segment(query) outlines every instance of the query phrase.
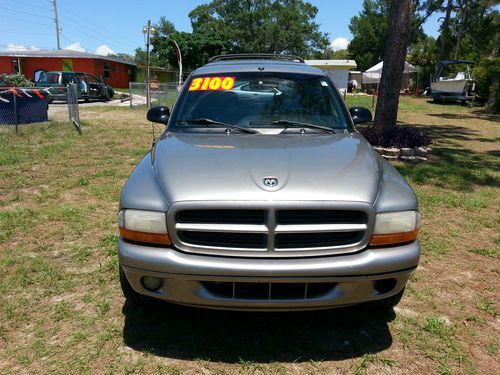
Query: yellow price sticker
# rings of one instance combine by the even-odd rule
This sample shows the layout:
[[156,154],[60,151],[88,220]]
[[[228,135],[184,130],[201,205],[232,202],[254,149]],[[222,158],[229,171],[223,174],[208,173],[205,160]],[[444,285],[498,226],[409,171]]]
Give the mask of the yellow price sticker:
[[207,91],[228,90],[232,90],[234,86],[235,81],[235,77],[224,77],[216,76],[214,77],[202,77],[194,78],[191,83],[189,87],[188,91]]

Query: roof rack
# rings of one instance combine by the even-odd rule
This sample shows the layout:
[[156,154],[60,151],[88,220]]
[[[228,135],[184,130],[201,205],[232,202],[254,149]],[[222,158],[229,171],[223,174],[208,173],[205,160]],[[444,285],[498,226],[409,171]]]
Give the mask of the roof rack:
[[252,59],[280,60],[293,61],[297,62],[304,63],[304,59],[298,56],[291,55],[277,54],[272,54],[250,53],[244,54],[230,54],[218,55],[214,56],[209,59],[209,63],[219,61],[231,60]]

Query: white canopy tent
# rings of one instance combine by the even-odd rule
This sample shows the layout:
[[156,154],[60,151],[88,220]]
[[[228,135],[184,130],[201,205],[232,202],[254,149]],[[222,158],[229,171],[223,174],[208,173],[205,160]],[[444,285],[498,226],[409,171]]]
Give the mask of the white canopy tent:
[[[380,82],[383,66],[383,61],[366,70],[363,74],[363,84],[377,84]],[[418,70],[412,65],[407,62],[405,62],[404,74],[414,73]]]

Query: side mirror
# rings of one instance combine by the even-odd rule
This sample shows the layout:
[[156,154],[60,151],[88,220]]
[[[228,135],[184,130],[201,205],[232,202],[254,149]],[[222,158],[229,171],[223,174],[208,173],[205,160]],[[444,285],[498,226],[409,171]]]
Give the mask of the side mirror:
[[361,107],[352,107],[348,110],[351,116],[354,123],[355,124],[367,123],[372,121],[372,116],[371,112],[367,108]]
[[164,106],[156,106],[151,108],[150,108],[147,113],[147,120],[153,122],[160,123],[166,125],[168,124],[168,122],[170,115],[170,111],[168,107]]

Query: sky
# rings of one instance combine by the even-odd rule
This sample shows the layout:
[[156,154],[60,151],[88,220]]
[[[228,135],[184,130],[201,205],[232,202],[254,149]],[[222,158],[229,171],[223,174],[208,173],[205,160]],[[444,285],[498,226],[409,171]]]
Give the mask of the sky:
[[[131,0],[57,0],[60,25],[62,29],[60,40],[61,48],[65,48],[102,54],[123,52],[132,54],[136,47],[144,47],[145,39],[142,30],[148,19],[155,23],[162,15],[174,23],[178,30],[190,32],[191,27],[188,15],[194,7],[209,1],[191,0],[143,0],[139,2]],[[53,21],[53,13],[52,0],[0,0],[0,15],[2,22],[0,29],[0,50],[39,49],[57,49],[55,25]],[[363,0],[307,0],[319,9],[316,20],[320,25],[321,31],[328,33],[333,49],[344,49],[352,37],[348,27],[350,19],[361,11]],[[435,14],[424,24],[424,30],[428,35],[437,36],[440,14]]]

